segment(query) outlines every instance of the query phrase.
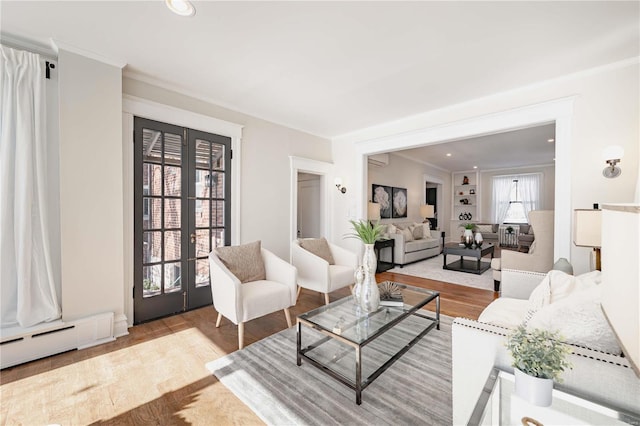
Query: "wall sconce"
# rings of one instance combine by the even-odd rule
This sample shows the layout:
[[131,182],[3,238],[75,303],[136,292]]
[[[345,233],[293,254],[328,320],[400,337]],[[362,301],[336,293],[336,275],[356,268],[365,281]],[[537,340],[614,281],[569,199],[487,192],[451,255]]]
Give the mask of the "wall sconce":
[[342,180],[340,177],[336,177],[334,182],[337,188],[340,192],[344,194],[347,190],[346,187],[342,186]]
[[604,168],[602,173],[604,177],[609,178],[615,178],[621,175],[621,169],[617,165],[621,160],[624,155],[624,149],[620,146],[614,145],[606,148],[602,151],[602,156],[605,161],[609,166]]

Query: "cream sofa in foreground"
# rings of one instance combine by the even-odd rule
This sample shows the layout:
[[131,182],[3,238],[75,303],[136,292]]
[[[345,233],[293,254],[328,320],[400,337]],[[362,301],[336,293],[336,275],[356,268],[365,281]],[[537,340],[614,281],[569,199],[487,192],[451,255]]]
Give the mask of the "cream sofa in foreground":
[[[487,307],[481,316],[494,318],[498,324],[491,324],[463,318],[456,318],[452,325],[452,377],[453,425],[462,425],[467,423],[488,376],[493,367],[512,372],[511,357],[505,346],[507,336],[520,321],[529,315],[532,320],[529,297],[534,290],[539,293],[539,285],[548,274],[510,270],[503,271],[502,296]],[[571,344],[572,354],[568,357],[574,368],[562,373],[562,385],[554,384],[557,388],[568,389],[589,398],[640,416],[640,379],[634,373],[625,357],[578,344]],[[579,314],[575,319],[580,319]]]

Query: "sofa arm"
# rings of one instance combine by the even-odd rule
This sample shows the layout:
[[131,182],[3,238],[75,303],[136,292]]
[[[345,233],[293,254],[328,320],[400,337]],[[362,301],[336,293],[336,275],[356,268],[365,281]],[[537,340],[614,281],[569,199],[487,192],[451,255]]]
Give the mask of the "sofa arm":
[[501,297],[506,297],[520,299],[528,299],[531,293],[542,281],[546,275],[545,273],[507,269],[502,269],[501,274]]
[[[389,234],[390,238],[394,239],[394,260],[396,264],[404,264],[405,252],[405,238],[403,234]],[[386,257],[384,260],[387,261]]]

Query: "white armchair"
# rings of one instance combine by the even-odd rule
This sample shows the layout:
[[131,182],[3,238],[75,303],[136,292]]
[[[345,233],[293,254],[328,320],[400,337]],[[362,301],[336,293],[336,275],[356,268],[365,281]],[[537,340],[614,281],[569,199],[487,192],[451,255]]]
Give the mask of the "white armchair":
[[303,248],[298,240],[292,241],[292,264],[297,268],[298,274],[298,296],[301,288],[304,288],[322,293],[324,293],[325,303],[329,305],[329,293],[347,286],[352,286],[355,282],[354,274],[358,264],[357,255],[337,245],[327,242],[335,264],[329,264],[329,262],[321,257]]
[[498,291],[499,284],[502,279],[502,271],[509,270],[528,271],[544,273],[548,272],[553,267],[554,261],[554,211],[550,210],[538,210],[529,212],[529,221],[535,233],[534,245],[531,246],[528,253],[506,250],[502,250],[499,258],[494,258],[491,263],[494,281],[495,291]]
[[260,250],[265,269],[266,279],[242,283],[225,265],[215,253],[211,252],[209,256],[212,295],[214,307],[218,313],[216,327],[220,327],[221,317],[225,317],[238,326],[238,337],[239,349],[243,349],[244,331],[244,323],[251,320],[279,310],[284,310],[288,328],[292,325],[288,307],[295,305],[296,293],[296,268],[267,250]]

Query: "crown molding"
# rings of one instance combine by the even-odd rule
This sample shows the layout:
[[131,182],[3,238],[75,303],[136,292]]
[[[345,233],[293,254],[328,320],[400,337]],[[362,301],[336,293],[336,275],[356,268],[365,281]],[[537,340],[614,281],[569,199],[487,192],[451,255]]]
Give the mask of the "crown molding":
[[127,62],[119,58],[113,58],[102,55],[95,52],[83,49],[52,38],[51,37],[50,41],[52,48],[56,53],[56,56],[60,49],[85,57],[116,67],[122,69],[127,65]]

